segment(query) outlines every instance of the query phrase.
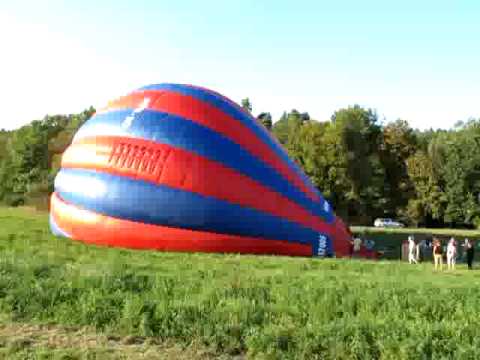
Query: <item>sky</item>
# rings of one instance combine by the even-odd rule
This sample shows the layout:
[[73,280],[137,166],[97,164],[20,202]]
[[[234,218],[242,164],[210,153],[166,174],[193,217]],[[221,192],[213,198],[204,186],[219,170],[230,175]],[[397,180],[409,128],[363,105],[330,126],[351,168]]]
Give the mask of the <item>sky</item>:
[[275,120],[285,111],[296,109],[320,121],[328,120],[335,110],[356,104],[376,110],[381,120],[386,122],[402,118],[416,128],[451,128],[457,121],[480,117],[480,1],[405,0],[401,1],[342,0],[330,1],[234,0],[171,1],[48,0],[38,1],[0,0],[0,128],[12,129],[49,114],[77,113],[92,105],[99,109],[109,101],[145,85],[168,82],[198,85],[217,91],[237,102],[249,96],[255,114],[266,111],[271,112]]

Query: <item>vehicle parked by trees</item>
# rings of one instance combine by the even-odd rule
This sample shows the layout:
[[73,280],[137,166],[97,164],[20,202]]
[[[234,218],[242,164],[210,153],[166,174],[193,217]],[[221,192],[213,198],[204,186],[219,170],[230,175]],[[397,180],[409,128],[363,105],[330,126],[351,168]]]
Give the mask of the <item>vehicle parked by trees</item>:
[[390,218],[377,218],[374,222],[374,226],[377,227],[385,227],[402,228],[406,226],[402,223],[394,220]]

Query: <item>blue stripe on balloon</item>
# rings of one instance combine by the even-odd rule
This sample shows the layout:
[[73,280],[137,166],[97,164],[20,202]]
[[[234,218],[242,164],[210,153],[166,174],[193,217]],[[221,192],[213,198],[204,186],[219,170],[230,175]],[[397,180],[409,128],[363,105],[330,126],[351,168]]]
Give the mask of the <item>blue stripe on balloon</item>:
[[49,223],[51,231],[55,236],[70,238],[71,238],[71,236],[58,226],[58,225],[54,219],[52,214],[50,214],[49,219]]
[[97,136],[119,136],[134,137],[153,141],[181,148],[218,162],[247,176],[283,195],[302,206],[314,215],[322,217],[328,223],[333,222],[333,214],[331,210],[327,211],[322,207],[322,203],[312,201],[300,190],[293,186],[274,169],[261,161],[240,146],[226,137],[208,128],[178,116],[150,110],[145,110],[136,114],[127,129],[121,126],[132,113],[131,109],[97,114],[84,124],[75,135],[74,141],[84,137]]
[[293,172],[300,176],[306,186],[312,190],[318,195],[322,197],[319,191],[313,186],[308,178],[303,172],[290,158],[284,149],[276,142],[259,126],[255,122],[251,117],[238,108],[227,99],[220,94],[216,94],[208,90],[192,86],[180,84],[172,84],[166,83],[164,84],[154,84],[143,87],[137,90],[143,91],[150,90],[165,90],[179,93],[190,96],[202,101],[209,103],[243,124],[247,127],[266,144],[286,163]]
[[105,215],[122,219],[143,223],[219,233],[230,234],[276,240],[284,240],[306,244],[313,244],[318,237],[318,232],[285,219],[256,210],[213,198],[161,185],[157,185],[147,182],[90,170],[78,169],[62,169],[57,176],[55,182],[55,190],[59,197],[72,204]]

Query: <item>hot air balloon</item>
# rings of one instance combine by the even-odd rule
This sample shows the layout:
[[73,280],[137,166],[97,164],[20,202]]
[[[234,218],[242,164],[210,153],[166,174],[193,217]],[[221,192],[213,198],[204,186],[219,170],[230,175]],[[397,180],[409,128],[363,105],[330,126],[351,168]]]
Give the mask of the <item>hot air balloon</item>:
[[159,84],[146,86],[110,102],[106,107],[92,116],[76,133],[71,144],[62,156],[61,168],[55,179],[55,190],[51,198],[50,226],[54,234],[93,244],[131,248],[170,251],[271,254],[298,256],[342,256],[348,254],[350,235],[346,226],[333,212],[330,205],[286,152],[280,143],[254,118],[231,100],[213,91],[196,86],[176,84]]

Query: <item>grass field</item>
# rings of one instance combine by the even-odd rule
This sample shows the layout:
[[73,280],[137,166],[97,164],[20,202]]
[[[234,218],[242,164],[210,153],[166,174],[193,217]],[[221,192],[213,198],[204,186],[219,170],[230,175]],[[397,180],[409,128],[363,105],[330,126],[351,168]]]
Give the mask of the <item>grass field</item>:
[[192,254],[175,254],[133,251],[91,247],[67,240],[54,238],[49,233],[46,215],[19,209],[0,209],[0,358],[17,359],[34,358],[91,359],[223,358],[310,359],[424,359],[437,358],[464,359],[478,358],[480,343],[478,332],[480,328],[480,279],[476,270],[468,272],[462,264],[457,271],[435,273],[430,263],[415,266],[397,262],[374,262],[351,260]]

